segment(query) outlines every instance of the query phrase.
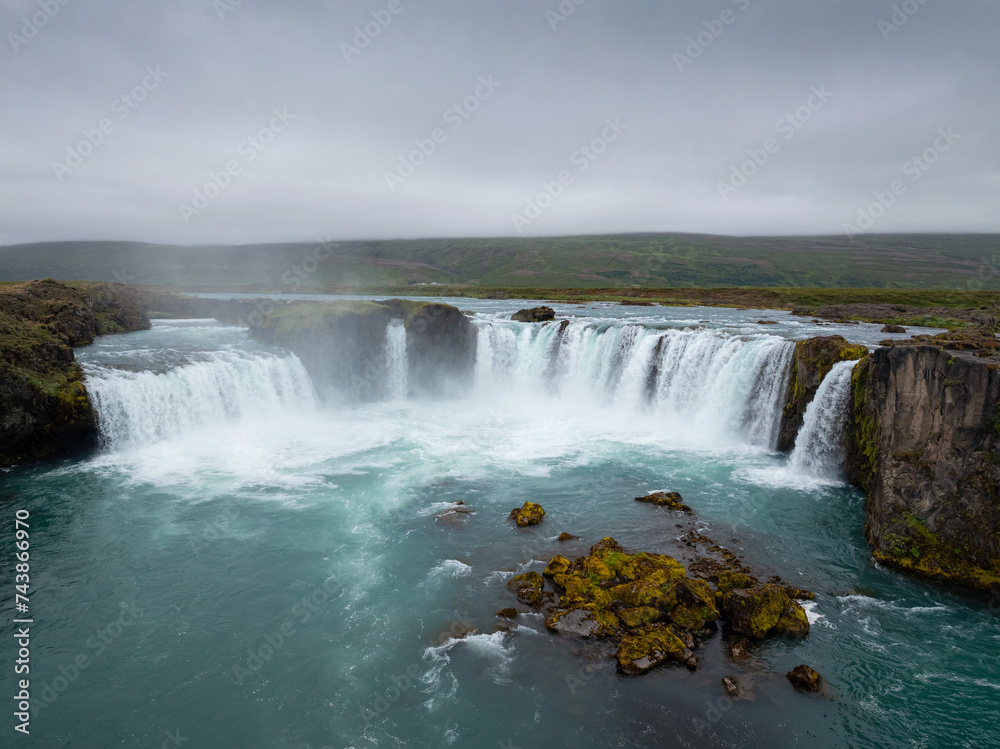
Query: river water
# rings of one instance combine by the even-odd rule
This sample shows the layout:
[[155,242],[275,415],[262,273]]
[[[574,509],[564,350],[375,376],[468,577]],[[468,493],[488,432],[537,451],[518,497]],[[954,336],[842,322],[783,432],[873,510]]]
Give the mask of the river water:
[[[904,577],[874,565],[865,542],[863,497],[840,478],[838,401],[850,378],[837,370],[807,416],[802,440],[791,457],[773,451],[792,339],[836,333],[870,346],[886,336],[870,325],[818,325],[777,311],[554,305],[573,322],[560,337],[555,326],[521,325],[507,319],[524,302],[445,300],[475,312],[480,335],[474,388],[462,398],[430,401],[407,398],[403,329],[390,329],[386,343],[387,393],[378,403],[337,404],[321,399],[295,356],[250,341],[245,330],[209,321],[155,321],[153,330],[103,338],[78,353],[101,417],[102,447],[89,456],[0,473],[0,507],[32,513],[32,691],[38,705],[25,745],[51,747],[159,747],[180,735],[185,747],[796,747],[994,747],[1000,744],[1000,619],[996,602]],[[668,665],[636,679],[621,676],[604,649],[547,634],[540,616],[521,616],[512,632],[494,632],[496,610],[515,604],[504,583],[517,572],[540,569],[556,552],[575,557],[609,534],[630,550],[667,551],[677,531],[670,514],[632,500],[653,490],[680,491],[706,533],[760,569],[817,592],[811,636],[801,643],[766,642],[749,665],[730,664],[718,634],[701,652],[698,671]],[[782,676],[802,662],[820,670],[830,687],[830,698],[803,697]],[[543,525],[520,531],[507,522],[508,511],[531,499],[548,511]],[[719,686],[727,673],[753,683],[753,701],[731,702]],[[15,694],[11,647],[2,648],[2,695]],[[473,513],[439,518],[458,499]],[[4,559],[13,551],[13,533],[2,538]],[[559,544],[562,530],[582,540]]]

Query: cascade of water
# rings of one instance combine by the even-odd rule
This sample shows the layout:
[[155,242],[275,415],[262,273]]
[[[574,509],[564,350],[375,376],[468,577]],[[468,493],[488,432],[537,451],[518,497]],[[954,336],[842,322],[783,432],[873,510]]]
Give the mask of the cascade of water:
[[774,336],[737,336],[714,330],[659,330],[636,325],[573,321],[530,326],[497,322],[481,323],[476,376],[480,386],[511,385],[543,386],[565,397],[589,397],[613,404],[677,416],[693,422],[701,421],[726,432],[739,432],[753,444],[773,449],[776,439],[794,344]]
[[406,332],[405,327],[401,321],[395,321],[387,327],[386,336],[386,345],[385,356],[387,364],[387,395],[390,400],[405,400],[408,392],[408,366]]
[[847,404],[850,391],[851,373],[856,361],[837,362],[823,380],[807,410],[790,459],[792,469],[819,478],[838,479],[842,473],[845,454],[843,440],[848,415]]
[[134,372],[91,364],[85,365],[86,383],[97,413],[102,440],[106,446],[115,449],[145,445],[204,426],[314,404],[314,395],[311,381],[300,361],[294,356],[280,357],[267,354],[223,350],[207,355],[205,359],[161,373],[148,371]]

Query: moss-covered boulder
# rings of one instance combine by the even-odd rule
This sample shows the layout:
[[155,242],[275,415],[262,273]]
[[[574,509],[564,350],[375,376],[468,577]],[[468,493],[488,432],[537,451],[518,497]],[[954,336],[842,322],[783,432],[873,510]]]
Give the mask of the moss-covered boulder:
[[674,510],[686,512],[691,512],[691,508],[683,503],[681,495],[677,492],[655,492],[647,495],[636,497],[634,501],[652,504]]
[[758,584],[758,580],[751,576],[740,572],[732,571],[726,571],[721,573],[717,577],[717,587],[723,594],[727,594],[737,589],[746,588],[752,588]]
[[543,575],[547,577],[554,577],[565,573],[568,569],[571,561],[562,555],[555,555],[544,570]]
[[777,634],[793,637],[804,637],[808,635],[810,631],[810,625],[806,611],[799,602],[792,600],[783,614],[774,627],[773,631]]
[[515,577],[508,582],[507,586],[510,591],[515,593],[520,602],[536,607],[551,599],[552,595],[543,590],[545,582],[543,577],[538,572],[529,572]]
[[622,638],[618,645],[616,655],[619,665],[623,672],[629,675],[639,675],[671,659],[681,662],[689,662],[693,656],[682,640],[666,625],[655,624],[643,628]]
[[786,678],[798,689],[809,692],[818,693],[822,691],[823,687],[823,678],[815,669],[803,664],[796,667],[786,674]]
[[803,340],[796,343],[780,426],[777,446],[779,450],[791,450],[802,426],[806,409],[814,397],[822,381],[836,363],[842,361],[863,359],[868,353],[866,346],[850,343],[840,335]]
[[511,316],[511,320],[520,322],[531,323],[536,323],[554,320],[555,316],[554,310],[546,306],[541,306],[535,308],[519,310]]
[[528,501],[522,506],[511,511],[509,517],[515,522],[517,526],[522,528],[537,525],[542,522],[545,515],[545,510],[539,504]]
[[97,439],[96,417],[86,389],[82,371],[76,363],[73,347],[91,344],[97,335],[146,329],[150,327],[140,294],[135,288],[120,284],[83,282],[66,284],[48,279],[0,286],[0,467],[67,454],[95,444]]
[[748,589],[735,589],[724,597],[724,608],[728,621],[733,631],[759,639],[765,637],[778,623],[789,607],[790,600],[784,589],[776,585],[764,585]]

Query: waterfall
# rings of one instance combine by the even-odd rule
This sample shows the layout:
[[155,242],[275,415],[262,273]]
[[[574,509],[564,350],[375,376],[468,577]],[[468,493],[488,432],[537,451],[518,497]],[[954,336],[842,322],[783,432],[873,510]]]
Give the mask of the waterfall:
[[85,364],[86,385],[97,413],[102,442],[111,449],[141,446],[224,421],[234,421],[247,417],[272,414],[315,403],[312,384],[300,361],[294,356],[281,357],[268,354],[224,350],[208,354],[205,358],[164,372],[136,371],[109,368],[96,364]]
[[387,380],[386,387],[388,400],[405,400],[408,392],[408,367],[406,329],[401,321],[394,321],[387,327],[385,357],[387,365]]
[[586,397],[617,406],[638,408],[693,423],[703,422],[722,431],[741,433],[749,443],[771,449],[775,445],[794,344],[771,335],[739,336],[712,330],[661,330],[638,325],[573,321],[535,325],[500,322],[481,322],[475,375],[480,388],[522,386],[544,390],[566,397]]
[[848,414],[848,402],[852,369],[856,361],[837,362],[823,380],[807,410],[790,459],[790,466],[795,471],[819,478],[836,479],[841,477],[845,455],[843,442]]

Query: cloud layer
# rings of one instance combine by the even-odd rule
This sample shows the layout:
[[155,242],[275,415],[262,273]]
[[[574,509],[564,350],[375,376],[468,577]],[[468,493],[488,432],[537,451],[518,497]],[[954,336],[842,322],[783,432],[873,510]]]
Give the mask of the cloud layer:
[[62,239],[123,239],[184,244],[442,236],[539,235],[653,231],[753,234],[842,234],[847,224],[872,231],[1000,232],[1000,95],[1000,3],[993,0],[826,1],[714,0],[706,4],[597,0],[384,0],[317,3],[262,0],[124,3],[96,0],[0,0],[1,51],[0,240],[10,243]]

